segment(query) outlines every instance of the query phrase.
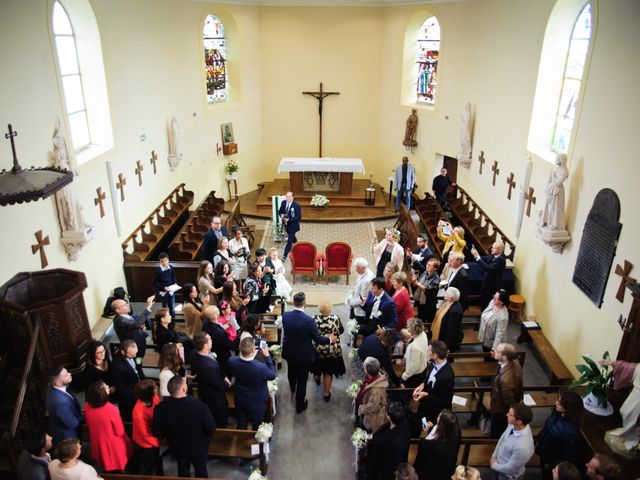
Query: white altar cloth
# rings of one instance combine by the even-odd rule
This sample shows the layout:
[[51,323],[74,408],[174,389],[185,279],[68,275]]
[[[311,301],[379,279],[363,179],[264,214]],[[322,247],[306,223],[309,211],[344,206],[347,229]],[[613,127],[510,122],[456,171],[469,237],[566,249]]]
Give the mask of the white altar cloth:
[[364,174],[365,172],[362,160],[358,158],[338,158],[324,157],[320,158],[304,157],[283,157],[278,168],[278,173],[285,172],[355,172]]

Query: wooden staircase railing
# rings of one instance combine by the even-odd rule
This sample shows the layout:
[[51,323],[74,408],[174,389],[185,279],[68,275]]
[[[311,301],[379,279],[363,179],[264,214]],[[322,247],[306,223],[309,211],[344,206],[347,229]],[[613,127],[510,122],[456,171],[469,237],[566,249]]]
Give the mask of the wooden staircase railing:
[[186,184],[182,183],[175,188],[133,232],[122,243],[123,254],[125,261],[146,261],[172,228],[178,219],[186,213],[193,202],[194,193],[185,189]]
[[169,250],[170,258],[178,260],[196,260],[202,246],[205,233],[209,230],[212,217],[222,214],[224,204],[224,200],[215,196],[215,191],[211,191],[204,199],[193,213],[187,222],[178,233],[170,245]]
[[420,219],[422,225],[428,236],[428,242],[434,253],[437,257],[442,258],[443,254],[444,242],[437,236],[437,226],[439,220],[447,219],[447,216],[435,199],[430,193],[426,192],[424,199],[416,199],[414,203],[416,211]]
[[449,204],[453,212],[460,220],[464,229],[467,233],[466,239],[468,244],[470,242],[477,246],[479,251],[484,250],[485,254],[489,252],[492,244],[496,241],[500,240],[504,242],[505,246],[505,257],[513,262],[515,251],[515,243],[511,241],[497,225],[490,218],[464,189],[458,185],[452,189],[447,198]]

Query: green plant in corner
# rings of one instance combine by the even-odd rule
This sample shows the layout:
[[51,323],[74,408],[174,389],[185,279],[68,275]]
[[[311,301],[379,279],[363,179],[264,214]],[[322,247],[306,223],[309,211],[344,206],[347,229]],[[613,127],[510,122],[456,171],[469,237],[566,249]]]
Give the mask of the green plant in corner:
[[[585,385],[587,388],[587,392],[593,394],[597,399],[601,406],[605,408],[608,406],[608,393],[611,387],[613,376],[613,372],[608,365],[600,365],[590,357],[582,356],[585,363],[576,365],[576,368],[581,375],[578,379],[571,384],[571,388]],[[608,350],[603,355],[603,360],[610,360],[610,356]]]

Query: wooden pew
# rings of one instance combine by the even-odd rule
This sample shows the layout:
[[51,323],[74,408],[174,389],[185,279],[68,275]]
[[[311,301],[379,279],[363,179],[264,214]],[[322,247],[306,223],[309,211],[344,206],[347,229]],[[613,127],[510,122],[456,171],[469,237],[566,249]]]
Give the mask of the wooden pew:
[[231,237],[232,233],[234,227],[238,226],[242,228],[244,236],[247,238],[250,247],[252,247],[254,242],[254,237],[253,233],[255,230],[255,225],[248,225],[244,219],[241,213],[240,206],[240,200],[238,199],[230,211],[225,222],[225,226]]
[[188,209],[193,204],[194,193],[185,189],[186,184],[182,183],[175,188],[142,222],[122,243],[123,254],[125,261],[145,261],[157,254],[157,249],[165,245],[170,235],[182,226],[188,216]]
[[203,200],[190,217],[171,243],[169,247],[170,258],[178,260],[193,260],[197,259],[203,243],[205,233],[210,229],[211,217],[221,214],[224,206],[224,200],[215,196],[215,191],[211,191]]
[[544,335],[541,329],[530,329],[522,328],[529,343],[534,345],[537,352],[551,373],[551,383],[571,383],[574,379],[573,375],[561,359],[556,351]]
[[414,203],[416,212],[417,213],[423,228],[428,237],[429,244],[437,258],[443,258],[444,241],[440,240],[437,234],[437,229],[438,221],[448,218],[446,214],[442,209],[433,196],[426,192],[424,199],[416,199]]
[[467,243],[471,242],[478,247],[480,253],[486,255],[490,250],[491,244],[498,240],[502,240],[505,245],[505,256],[513,263],[515,248],[515,243],[506,236],[473,199],[460,185],[453,187],[447,197],[449,205],[454,214],[460,221],[467,232],[466,237]]

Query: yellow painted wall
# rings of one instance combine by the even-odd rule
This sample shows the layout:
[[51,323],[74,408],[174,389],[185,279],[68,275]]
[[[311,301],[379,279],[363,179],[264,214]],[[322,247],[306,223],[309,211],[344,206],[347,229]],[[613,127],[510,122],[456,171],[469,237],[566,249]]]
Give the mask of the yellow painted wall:
[[[127,199],[123,204],[123,232],[130,232],[172,187],[185,181],[198,201],[211,189],[226,193],[223,177],[224,158],[214,156],[221,123],[233,121],[239,152],[241,192],[252,190],[257,182],[272,180],[281,156],[317,155],[317,102],[300,92],[317,89],[320,82],[341,96],[326,99],[324,115],[324,155],[363,157],[367,174],[383,185],[405,151],[401,143],[410,106],[401,102],[404,47],[407,29],[421,19],[436,14],[442,26],[439,94],[435,109],[419,109],[418,148],[409,156],[416,167],[420,193],[429,189],[438,154],[455,155],[458,149],[459,117],[466,102],[472,102],[475,119],[473,138],[474,159],[470,170],[459,169],[459,182],[514,241],[516,202],[506,200],[506,174],[514,172],[519,188],[524,171],[528,133],[544,32],[555,0],[492,0],[436,3],[390,7],[262,7],[165,0],[92,2],[100,29],[116,147],[102,157],[82,166],[75,184],[89,223],[97,226],[97,238],[83,250],[81,261],[69,264],[59,243],[53,200],[0,209],[2,265],[1,283],[19,271],[39,269],[39,259],[30,252],[34,231],[42,228],[53,240],[48,252],[51,267],[61,266],[86,271],[90,287],[85,296],[93,323],[110,288],[123,283],[120,252],[110,205],[105,218],[99,221],[93,201],[96,186],[106,189],[105,160],[127,175]],[[568,366],[577,362],[581,353],[616,352],[621,335],[615,319],[629,310],[630,298],[622,305],[613,298],[620,280],[612,274],[601,310],[594,306],[570,281],[586,215],[597,190],[610,186],[621,196],[623,228],[615,261],[640,264],[633,241],[640,233],[633,209],[638,204],[636,142],[640,104],[635,85],[640,77],[639,32],[640,4],[633,0],[599,0],[596,10],[597,27],[592,59],[566,187],[568,228],[574,238],[562,255],[555,254],[534,236],[534,218],[525,218],[517,246],[516,270],[520,290],[527,299],[527,313],[535,315]],[[55,117],[62,114],[50,44],[46,0],[0,1],[0,38],[14,49],[0,49],[4,88],[0,92],[0,126],[12,122],[19,131],[18,147],[23,166],[45,164]],[[231,45],[240,61],[230,65],[240,90],[230,104],[210,108],[203,104],[201,76],[201,22],[208,12],[232,19],[229,30],[239,40]],[[183,162],[174,173],[168,170],[166,122],[173,115],[179,119],[183,134]],[[536,159],[531,178],[540,205],[550,166]],[[137,159],[145,161],[145,184],[139,189],[133,171]],[[159,152],[160,170],[153,178],[147,161],[152,148]],[[497,159],[501,173],[494,188],[488,173],[492,162]],[[485,150],[485,175],[478,175],[478,151]],[[8,141],[0,149],[2,167],[9,167]],[[147,142],[138,141],[143,132]]]

